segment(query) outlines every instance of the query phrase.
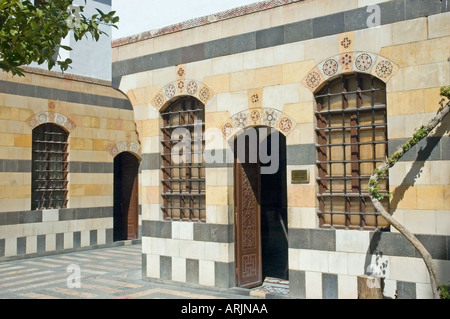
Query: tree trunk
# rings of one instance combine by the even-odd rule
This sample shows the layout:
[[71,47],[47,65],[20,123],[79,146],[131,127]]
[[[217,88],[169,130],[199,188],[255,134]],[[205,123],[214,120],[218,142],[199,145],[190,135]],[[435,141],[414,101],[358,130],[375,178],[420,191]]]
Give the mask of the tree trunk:
[[[434,299],[440,299],[438,273],[437,268],[430,254],[418,239],[407,229],[400,223],[391,216],[391,214],[386,211],[383,206],[377,198],[371,195],[371,199],[376,210],[385,218],[387,222],[400,232],[418,251],[421,255],[429,272],[431,285]],[[391,156],[398,159],[393,163],[389,164],[388,159],[376,169],[370,178],[378,181],[379,176],[378,172],[383,171],[393,166],[406,152],[401,147]],[[427,136],[445,117],[450,112],[450,103],[447,103],[443,108],[439,110],[435,117],[428,123],[427,127],[429,128]]]

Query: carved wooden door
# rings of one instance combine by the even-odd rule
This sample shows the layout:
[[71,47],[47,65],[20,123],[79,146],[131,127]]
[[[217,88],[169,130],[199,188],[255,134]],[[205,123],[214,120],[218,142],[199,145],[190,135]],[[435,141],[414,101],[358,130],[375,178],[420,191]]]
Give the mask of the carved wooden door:
[[260,196],[260,167],[259,160],[255,163],[242,163],[235,158],[234,172],[235,188],[235,228],[236,240],[235,244],[236,250],[236,281],[238,287],[249,288],[255,287],[262,284],[262,268],[261,235]]
[[125,169],[128,174],[127,179],[128,179],[127,183],[130,191],[129,200],[128,211],[126,212],[127,220],[127,239],[136,239],[138,236],[138,175],[138,164],[136,159]]

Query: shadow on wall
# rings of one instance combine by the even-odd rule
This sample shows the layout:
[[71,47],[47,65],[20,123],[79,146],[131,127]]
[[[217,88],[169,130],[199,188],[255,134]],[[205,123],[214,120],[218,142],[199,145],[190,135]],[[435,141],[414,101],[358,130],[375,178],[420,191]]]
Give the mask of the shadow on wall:
[[[450,116],[447,116],[439,125],[433,134],[423,140],[405,154],[406,158],[408,153],[413,154],[416,150],[417,154],[410,171],[406,175],[403,180],[400,187],[397,188],[393,195],[391,202],[391,209],[394,211],[403,199],[406,192],[411,186],[414,186],[416,180],[421,174],[426,160],[429,160],[433,151],[439,144],[442,140],[442,137],[450,131]],[[364,274],[365,274],[371,277],[382,277],[386,274],[386,270],[388,266],[388,261],[383,258],[383,249],[379,249],[380,243],[384,232],[373,232],[371,236],[369,247],[366,253],[366,256],[364,268]],[[381,245],[381,246],[385,246],[385,241]],[[396,298],[397,293],[396,291],[394,298]],[[373,260],[373,255],[375,255],[375,260]],[[390,297],[384,296],[385,299]]]
[[432,152],[442,139],[442,138],[446,133],[450,132],[450,116],[446,116],[436,129],[434,133],[423,140],[418,144],[408,151],[405,155],[405,158],[409,152],[411,154],[420,147],[417,153],[416,159],[415,159],[410,171],[407,173],[399,187],[395,191],[392,198],[390,203],[391,207],[391,211],[396,210],[398,205],[403,199],[406,192],[411,186],[414,186],[415,182],[422,172],[423,167],[426,160],[430,159]]

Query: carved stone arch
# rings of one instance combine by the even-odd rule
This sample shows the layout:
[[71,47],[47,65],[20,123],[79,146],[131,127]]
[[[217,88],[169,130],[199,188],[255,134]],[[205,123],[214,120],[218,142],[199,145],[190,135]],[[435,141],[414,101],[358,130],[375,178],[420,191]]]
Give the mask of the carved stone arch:
[[266,126],[274,128],[280,131],[283,135],[287,136],[295,127],[297,124],[294,119],[278,109],[264,107],[262,108],[253,108],[241,111],[233,115],[222,125],[220,129],[226,140],[228,140],[233,136],[249,127],[262,126]]
[[210,88],[201,82],[196,80],[190,79],[182,79],[175,81],[171,82],[166,85],[156,94],[152,100],[152,105],[159,111],[163,110],[170,102],[178,97],[185,96],[191,96],[196,98],[200,101],[206,106],[209,101],[213,97],[214,93]]
[[64,115],[60,113],[49,111],[37,113],[32,116],[26,120],[26,123],[33,129],[38,126],[45,123],[53,123],[58,125],[65,129],[67,132],[71,132],[76,128],[76,124],[70,119]]
[[121,141],[123,142],[119,142],[112,146],[109,150],[109,152],[113,158],[123,152],[129,152],[133,154],[140,160],[141,160],[142,156],[142,152],[140,144],[136,142],[129,142]]
[[341,75],[354,72],[372,75],[387,83],[393,75],[397,72],[399,68],[397,64],[387,58],[377,54],[368,52],[353,51],[355,52],[346,52],[326,59],[316,65],[305,77],[302,81],[302,84],[312,92],[315,92],[322,87],[325,82]]

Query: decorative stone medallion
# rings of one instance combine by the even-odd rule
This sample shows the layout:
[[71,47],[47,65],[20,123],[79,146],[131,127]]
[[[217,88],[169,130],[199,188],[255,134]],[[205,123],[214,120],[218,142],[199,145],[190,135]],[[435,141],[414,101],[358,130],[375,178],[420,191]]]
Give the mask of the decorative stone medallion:
[[159,93],[159,94],[156,95],[153,101],[153,105],[159,109],[163,106],[166,100],[165,99],[163,95]]
[[365,53],[363,53],[358,55],[355,61],[355,65],[357,69],[363,72],[365,72],[369,70],[372,66],[373,62],[372,58],[369,54]]
[[349,70],[351,67],[353,60],[352,54],[346,53],[347,54],[343,54],[340,59],[340,63],[345,70]]
[[208,101],[211,95],[210,89],[206,87],[202,87],[204,88],[200,89],[199,95],[199,99],[203,102],[204,102]]
[[262,124],[273,127],[275,127],[280,115],[280,113],[278,110],[272,109],[265,109],[263,115],[262,120]]
[[174,95],[175,97],[176,91],[175,86],[173,84],[169,84],[164,90],[164,92],[167,98],[169,99],[173,97]]
[[193,95],[195,95],[198,89],[198,86],[196,82],[194,81],[189,81],[188,85],[187,83],[187,87],[186,89],[188,94]]
[[346,37],[341,41],[340,45],[346,49],[350,48],[349,47],[352,43],[352,41],[347,37]]
[[250,115],[251,120],[254,122],[258,122],[260,118],[260,112],[257,110],[253,110]]
[[285,117],[283,117],[280,121],[279,123],[279,127],[281,131],[285,133],[289,132],[292,128],[293,127],[293,123],[289,118]]
[[231,133],[232,135],[234,129],[233,128],[232,124],[228,122],[222,127],[222,133],[227,137],[231,136]]
[[235,127],[244,129],[243,128],[247,127],[249,121],[247,112],[245,111],[244,111],[237,114],[233,117],[233,122],[235,126]]
[[316,88],[320,83],[321,79],[320,78],[320,74],[315,71],[313,71],[309,73],[306,78],[306,85],[312,89]]
[[324,74],[328,76],[333,76],[337,71],[339,66],[337,61],[333,59],[328,59],[323,65],[322,69]]
[[392,73],[393,69],[393,67],[392,63],[386,60],[381,60],[376,66],[376,74],[381,78],[385,78],[389,77]]
[[123,141],[118,143],[114,145],[109,149],[109,153],[114,157],[118,155],[118,154],[122,152],[129,151],[138,155],[141,156],[141,151],[140,144],[136,142],[127,142]]
[[61,126],[65,128],[69,131],[71,131],[76,128],[76,126],[74,122],[66,117],[65,115],[56,112],[49,111],[36,114],[27,119],[26,122],[33,129],[38,126],[45,123],[54,123]]

